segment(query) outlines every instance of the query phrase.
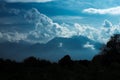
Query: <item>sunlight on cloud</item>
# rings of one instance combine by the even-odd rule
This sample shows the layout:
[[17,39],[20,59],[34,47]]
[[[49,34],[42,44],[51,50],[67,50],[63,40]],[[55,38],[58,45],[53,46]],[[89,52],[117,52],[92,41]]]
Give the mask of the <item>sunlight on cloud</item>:
[[106,43],[113,34],[117,34],[120,33],[120,27],[119,29],[120,26],[118,25],[112,25],[112,23],[110,21],[106,20],[105,20],[102,27],[97,28],[89,26],[77,24],[75,24],[75,26],[77,34],[78,35],[84,36],[94,41],[101,42],[102,43]]
[[[25,41],[32,43],[46,43],[56,37],[60,37],[69,38],[75,34],[75,31],[69,31],[71,30],[66,27],[67,26],[62,26],[57,23],[54,23],[50,18],[43,14],[38,11],[37,9],[33,8],[29,10],[26,11],[24,10],[23,9],[21,13],[25,16],[23,16],[25,22],[27,22],[27,24],[32,24],[34,28],[35,29],[33,29],[29,31],[26,32],[28,33],[23,32],[25,33],[18,31],[15,30],[17,29],[12,29],[15,31],[10,31],[8,32],[7,30],[0,33],[1,42],[2,41],[18,42],[22,40]],[[19,16],[18,12],[17,14],[16,11],[21,11],[16,9],[14,9],[15,13],[13,12],[11,13],[9,10],[9,14],[15,14],[17,16]],[[12,11],[14,10],[12,9],[11,9]]]
[[29,23],[33,23],[35,26],[35,30],[31,31],[30,32],[28,36],[28,40],[34,39],[33,40],[41,43],[45,43],[51,40],[55,37],[69,37],[73,35],[73,33],[69,31],[70,30],[66,27],[64,27],[60,25],[57,23],[55,23],[49,18],[45,15],[40,13],[37,9],[34,8],[32,9],[26,12],[28,13],[25,14],[25,18]]
[[97,14],[103,14],[116,15],[120,15],[120,6],[116,7],[115,7],[104,9],[100,9],[92,8],[84,9],[83,11],[84,13]]
[[[76,23],[73,24],[75,25],[70,25],[63,23],[65,24],[59,24],[52,21],[52,19],[51,19],[45,15],[39,12],[36,8],[33,8],[29,10],[25,10],[21,12],[21,10],[14,9],[15,13],[13,12],[14,13],[8,12],[11,14],[15,14],[17,16],[19,12],[23,14],[24,22],[28,22],[25,24],[30,24],[30,25],[32,24],[33,29],[26,32],[19,31],[15,29],[13,30],[15,31],[11,31],[3,30],[5,31],[0,31],[0,42],[4,41],[17,42],[22,41],[20,40],[32,43],[46,43],[55,38],[55,37],[59,37],[70,38],[73,36],[83,36],[89,38],[89,39],[97,42],[106,43],[113,34],[120,33],[120,28],[119,28],[120,26],[118,25],[113,25],[110,21],[106,20],[104,22],[102,26],[98,28],[87,25],[83,25]],[[13,10],[12,8],[11,10]]]

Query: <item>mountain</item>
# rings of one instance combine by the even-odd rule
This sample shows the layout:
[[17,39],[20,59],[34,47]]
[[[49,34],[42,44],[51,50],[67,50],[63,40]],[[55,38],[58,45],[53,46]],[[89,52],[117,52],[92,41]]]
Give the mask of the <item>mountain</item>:
[[[93,56],[97,53],[98,53],[100,48],[103,44],[96,42],[93,41],[85,37],[81,36],[74,36],[70,38],[62,38],[58,37],[53,39],[47,43],[45,44],[36,43],[38,44],[32,44],[25,42],[22,41],[18,43],[13,42],[15,43],[8,42],[0,43],[0,53],[3,55],[0,57],[5,58],[7,58],[14,59],[19,61],[23,59],[24,58],[31,56],[40,57],[38,58],[45,59],[53,61],[57,61],[62,57],[65,55],[69,54],[74,59],[88,59],[88,60],[92,59]],[[87,43],[89,42],[89,44],[94,45],[94,49],[95,48],[93,51],[90,47],[85,47],[83,46]]]
[[[97,42],[91,40],[86,37],[80,36],[74,36],[71,38],[62,38],[58,37],[53,39],[46,44],[50,46],[51,44],[51,47],[56,47],[57,46],[58,46],[61,42],[63,46],[62,47],[67,49],[70,50],[75,50],[84,49],[83,45],[84,45],[88,42],[93,45],[94,45],[96,49],[101,49],[99,48],[103,45],[101,43]],[[54,45],[55,46],[53,46],[53,45]]]

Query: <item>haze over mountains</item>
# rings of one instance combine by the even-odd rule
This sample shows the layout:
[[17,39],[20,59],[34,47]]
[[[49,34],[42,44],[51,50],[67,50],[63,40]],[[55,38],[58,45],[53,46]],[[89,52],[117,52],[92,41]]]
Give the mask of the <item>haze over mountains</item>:
[[[101,46],[106,43],[113,34],[120,33],[119,18],[119,13],[113,15],[113,13],[110,13],[112,9],[112,11],[116,12],[116,9],[119,9],[119,4],[113,5],[112,6],[112,2],[109,4],[105,6],[105,5],[100,6],[101,2],[98,3],[96,0],[93,4],[91,0],[90,1],[86,0],[88,1],[79,0],[75,2],[72,0],[70,0],[71,3],[62,0],[46,1],[42,2],[37,0],[29,2],[29,0],[24,2],[25,1],[18,1],[5,0],[0,2],[0,7],[0,48],[1,46],[0,53],[0,57],[4,58],[8,58],[20,60],[28,56],[36,56],[42,58],[48,59],[53,61],[57,61],[58,59],[62,57],[66,54],[70,54],[73,59],[86,59],[90,60],[92,57],[98,53]],[[73,3],[72,4],[73,1],[76,5],[77,6],[72,7]],[[65,7],[61,5],[69,5]],[[100,11],[98,11],[98,6],[100,9]],[[96,12],[94,13],[90,12],[92,11]],[[114,2],[117,3],[117,1]],[[108,2],[110,1],[105,1]]]
[[11,42],[13,43],[9,42],[0,43],[0,52],[2,52],[1,57],[9,58],[10,59],[14,59],[20,61],[27,57],[32,56],[34,56],[39,57],[39,58],[48,60],[53,61],[57,61],[65,55],[69,54],[70,55],[72,56],[72,59],[78,59],[76,60],[82,59],[86,59],[91,60],[94,56],[100,49],[103,44],[96,42],[93,41],[87,38],[80,36],[75,36],[71,38],[55,38],[47,43],[48,44],[42,44],[38,43],[34,44],[30,44],[23,41],[18,42],[20,43]]

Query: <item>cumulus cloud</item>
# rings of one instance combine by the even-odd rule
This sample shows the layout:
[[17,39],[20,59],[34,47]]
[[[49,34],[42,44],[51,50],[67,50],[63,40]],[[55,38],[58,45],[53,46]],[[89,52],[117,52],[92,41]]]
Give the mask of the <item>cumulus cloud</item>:
[[[10,14],[14,14],[18,17],[21,12],[23,22],[26,24],[31,25],[27,27],[29,29],[26,31],[21,31],[25,29],[25,26],[21,27],[11,27],[11,29],[0,30],[0,42],[4,41],[17,42],[21,41],[26,41],[32,43],[46,43],[53,39],[53,38],[58,37],[71,38],[73,36],[83,36],[88,38],[92,40],[97,42],[106,43],[108,40],[113,34],[120,33],[120,26],[118,25],[113,25],[110,21],[106,20],[104,22],[102,26],[102,27],[97,28],[87,25],[83,25],[76,23],[73,25],[72,26],[64,23],[65,24],[61,24],[61,25],[52,21],[52,19],[51,19],[45,15],[39,12],[37,9],[33,8],[32,9],[25,11],[27,10],[20,10],[10,9],[14,12],[9,12]],[[20,28],[22,29],[17,29]]]
[[22,40],[25,40],[27,37],[27,35],[22,33],[14,32],[16,33],[10,32],[6,32],[8,33],[2,32],[0,32],[0,40],[1,38],[0,42],[8,41],[11,42],[18,42]]
[[120,6],[116,7],[115,7],[104,9],[100,9],[92,8],[84,9],[83,11],[84,13],[97,14],[102,14],[100,15],[104,14],[115,15],[120,15]]
[[[100,30],[99,30],[96,28],[86,25],[81,25],[77,23],[74,24],[77,34],[78,35],[84,36],[92,40],[96,40],[97,42],[98,38],[99,33],[100,35]],[[97,31],[97,36],[96,34]]]
[[53,0],[4,0],[7,2],[24,2],[22,3],[31,2],[40,2],[44,3],[45,2],[49,2]]
[[95,50],[94,45],[93,45],[88,42],[82,47],[87,48],[89,48],[93,50]]
[[32,31],[30,31],[28,38],[29,40],[32,39],[35,41],[36,39],[37,42],[44,43],[45,41],[45,43],[49,41],[55,37],[69,37],[73,35],[75,33],[70,32],[70,30],[66,27],[64,27],[60,25],[57,23],[55,23],[49,18],[45,15],[39,12],[37,9],[34,8],[32,9],[26,12],[28,13],[25,14],[25,18],[29,23],[33,23],[35,25],[35,29]]
[[112,23],[110,21],[106,20],[105,20],[103,24],[104,27],[109,27],[107,28],[112,27]]
[[110,21],[106,20],[105,20],[102,27],[97,28],[85,25],[81,25],[76,23],[74,26],[75,26],[77,34],[78,35],[84,36],[94,41],[101,42],[102,43],[106,43],[113,34],[117,34],[120,33],[120,27],[119,29],[120,25],[112,25],[112,23]]
[[[0,38],[4,40],[4,41],[8,40],[9,41],[18,42],[22,40],[32,43],[46,43],[56,37],[70,37],[74,34],[76,33],[74,31],[70,31],[67,27],[62,26],[57,23],[54,23],[50,18],[43,14],[38,11],[37,9],[33,8],[27,11],[23,11],[24,16],[22,17],[24,17],[24,21],[28,22],[27,23],[27,24],[31,24],[34,28],[31,30],[27,32],[19,32],[15,30],[13,31],[9,31],[9,32],[7,31],[1,32],[1,36]],[[12,9],[16,12],[14,13],[11,14],[15,14],[17,15],[20,10],[18,10]]]

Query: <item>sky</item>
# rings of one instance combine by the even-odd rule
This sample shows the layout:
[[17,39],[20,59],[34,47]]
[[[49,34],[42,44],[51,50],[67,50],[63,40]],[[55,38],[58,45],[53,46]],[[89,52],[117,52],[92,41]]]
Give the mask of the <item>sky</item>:
[[88,59],[88,60],[92,59],[92,57],[100,52],[100,46],[107,43],[107,42],[110,38],[112,35],[120,33],[120,17],[119,19],[120,13],[120,1],[118,0],[100,0],[102,1],[96,0],[66,0],[68,1],[62,0],[0,0],[0,49],[0,57],[3,58],[8,58],[17,60],[21,60],[29,56],[35,56],[44,59],[53,60],[51,61],[56,61],[65,55],[68,54],[74,59]]

